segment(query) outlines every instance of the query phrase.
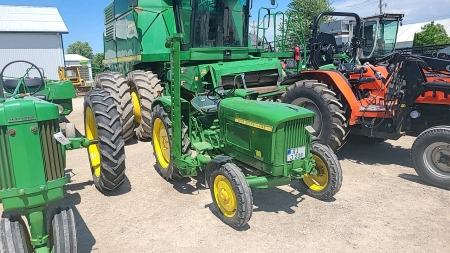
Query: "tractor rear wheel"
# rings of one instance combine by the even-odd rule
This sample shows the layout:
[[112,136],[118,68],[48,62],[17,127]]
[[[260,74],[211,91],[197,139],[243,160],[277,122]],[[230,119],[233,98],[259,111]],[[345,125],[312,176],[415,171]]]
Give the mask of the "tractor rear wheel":
[[114,72],[105,72],[97,75],[94,83],[94,87],[103,89],[109,92],[113,98],[117,108],[123,128],[123,139],[126,141],[133,137],[134,133],[134,123],[133,105],[131,96],[127,85],[127,81],[124,75],[120,73]]
[[343,106],[337,97],[337,94],[329,89],[327,85],[316,80],[301,80],[290,86],[285,94],[283,94],[281,102],[304,107],[314,112],[316,116],[314,120],[313,127],[315,131],[314,135],[320,138],[334,150],[332,151],[337,151],[344,143],[345,138],[348,133],[347,123],[347,119],[344,115]]
[[441,126],[439,127],[433,127],[424,131],[417,137],[412,146],[411,151],[411,157],[416,173],[427,182],[433,185],[450,190],[450,128],[445,126]]
[[77,253],[77,241],[76,224],[74,215],[72,209],[69,207],[58,207],[53,211],[50,226],[49,244],[54,253]]
[[158,79],[157,75],[150,71],[145,72],[141,70],[136,70],[129,73],[127,77],[127,83],[130,89],[133,106],[134,118],[135,125],[137,126],[136,131],[137,138],[142,140],[150,138],[152,135],[152,131],[151,127],[152,121],[152,113],[151,108],[152,104],[155,99],[162,91],[161,81]]
[[99,142],[91,145],[87,148],[92,174],[96,188],[102,192],[114,190],[122,184],[125,178],[125,143],[122,136],[122,127],[119,115],[116,108],[116,104],[113,97],[107,91],[100,89],[94,88],[85,94],[84,107],[84,124],[86,136],[89,140],[96,140]]
[[313,143],[311,150],[314,159],[316,164],[315,170],[317,171],[317,175],[305,175],[303,179],[299,181],[302,189],[302,190],[306,190],[307,194],[317,199],[323,200],[327,200],[334,196],[340,189],[342,184],[342,170],[338,159],[332,150],[328,147],[322,144],[318,143]]
[[[167,180],[178,180],[183,178],[178,169],[174,166],[171,158],[172,150],[172,142],[173,130],[170,116],[161,105],[156,105],[153,110],[152,115],[152,142],[155,158],[156,156],[156,167],[159,174]],[[190,142],[188,134],[188,127],[182,121],[182,154],[190,154]]]
[[4,218],[1,218],[0,223],[0,249],[2,253],[29,253],[33,252],[33,250],[30,239],[30,235],[24,221],[20,215],[14,214]]
[[223,222],[228,225],[235,228],[241,227],[247,224],[252,215],[253,207],[253,199],[251,189],[248,183],[239,167],[232,163],[226,163],[211,173],[210,184],[211,185],[210,190],[213,203],[213,208]]

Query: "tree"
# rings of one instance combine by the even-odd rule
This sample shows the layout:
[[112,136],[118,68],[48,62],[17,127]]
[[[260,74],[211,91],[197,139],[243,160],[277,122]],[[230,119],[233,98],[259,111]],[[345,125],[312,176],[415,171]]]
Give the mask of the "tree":
[[104,53],[96,53],[93,58],[92,61],[92,69],[94,79],[96,75],[97,74],[102,72],[106,69],[105,68],[102,61],[104,60]]
[[93,59],[94,55],[93,56],[93,51],[88,42],[86,42],[76,41],[68,46],[67,52],[70,54],[78,54],[85,57],[89,59]]
[[[292,48],[296,45],[301,45],[303,41],[307,41],[311,37],[312,31],[309,25],[313,24],[315,17],[320,13],[326,11],[334,11],[334,6],[333,8],[329,0],[293,0],[288,4],[288,8],[286,12],[291,18],[291,24],[289,27],[285,28],[287,32],[287,42],[286,44],[287,48]],[[325,16],[320,20],[319,24],[324,21],[329,19],[329,17]],[[304,37],[302,38],[300,31],[303,30]],[[284,27],[280,26],[280,30]]]
[[444,26],[440,24],[435,24],[433,20],[432,22],[427,24],[422,27],[422,31],[417,33],[414,35],[413,46],[424,46],[433,45],[446,44],[450,43],[450,38],[446,32]]

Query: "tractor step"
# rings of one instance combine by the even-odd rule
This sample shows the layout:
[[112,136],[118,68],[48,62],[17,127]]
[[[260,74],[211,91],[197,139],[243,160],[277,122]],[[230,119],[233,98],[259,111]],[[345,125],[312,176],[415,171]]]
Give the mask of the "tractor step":
[[371,112],[382,112],[386,111],[385,106],[384,104],[371,104],[373,105],[364,106],[360,106],[360,111]]

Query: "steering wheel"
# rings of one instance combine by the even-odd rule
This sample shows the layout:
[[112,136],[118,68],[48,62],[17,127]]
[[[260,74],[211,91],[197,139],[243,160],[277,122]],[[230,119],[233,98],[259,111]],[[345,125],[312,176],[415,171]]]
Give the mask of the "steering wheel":
[[[209,91],[207,95],[207,98],[211,100],[218,100],[226,98],[231,95],[233,94],[236,89],[236,86],[234,85],[224,85],[222,86],[218,86]],[[231,89],[227,92],[223,94],[222,94],[217,91],[219,88],[223,88],[225,89],[227,87],[231,87]],[[219,97],[219,99],[215,98],[218,97]]]
[[[41,89],[44,82],[44,78],[43,74],[38,67],[34,64],[30,62],[22,60],[17,60],[9,63],[5,66],[3,68],[0,73],[0,79],[1,89],[5,89],[6,91],[15,95],[17,95],[13,93],[16,92],[20,87],[18,86],[24,85],[24,88],[28,89],[28,88],[25,81],[25,77],[31,69],[35,68],[38,72],[41,79],[41,81],[38,87],[34,92],[30,92],[30,96],[32,96],[38,92]],[[11,65],[20,62],[29,64],[33,67],[27,69],[26,73],[21,77],[19,78],[17,86],[15,90],[11,92],[8,88],[4,87],[4,78],[3,74],[7,67]]]

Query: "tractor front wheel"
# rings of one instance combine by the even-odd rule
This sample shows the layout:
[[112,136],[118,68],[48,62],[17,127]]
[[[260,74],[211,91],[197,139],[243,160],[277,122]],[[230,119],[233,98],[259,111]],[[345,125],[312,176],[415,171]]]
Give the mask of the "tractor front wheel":
[[339,149],[344,143],[344,141],[348,132],[347,125],[347,120],[344,114],[343,106],[339,100],[336,93],[330,90],[326,84],[318,82],[317,80],[302,80],[296,82],[288,88],[287,92],[282,97],[281,102],[284,103],[292,104],[303,107],[312,111],[316,114],[312,128],[313,127],[315,131],[315,135],[321,139],[335,151]]
[[[161,105],[156,105],[152,112],[152,142],[155,158],[156,156],[156,167],[158,172],[161,176],[167,180],[178,180],[183,178],[178,169],[174,166],[171,158],[172,150],[172,136],[173,138],[172,129],[172,124],[170,119],[170,115],[164,109]],[[190,141],[187,133],[188,129],[186,125],[182,121],[182,154],[190,154]]]
[[427,182],[433,185],[450,190],[450,128],[445,126],[439,126],[430,128],[424,131],[417,137],[412,146],[411,151],[411,157],[416,173]]
[[118,114],[114,100],[110,93],[101,89],[94,88],[85,95],[84,108],[84,125],[87,139],[99,141],[98,143],[92,144],[87,148],[92,173],[95,185],[97,189],[103,192],[113,190],[120,186],[124,181],[125,177],[125,143],[122,134],[122,127],[119,114]]
[[316,164],[315,169],[318,173],[316,175],[312,175],[306,174],[300,183],[302,190],[306,190],[307,194],[317,199],[323,200],[327,200],[331,198],[340,190],[342,183],[342,170],[338,159],[332,150],[328,147],[322,144],[318,143],[313,143],[311,150],[314,159]]
[[10,215],[9,217],[1,218],[0,223],[0,251],[3,253],[29,253],[33,252],[31,244],[30,237],[29,233],[24,221],[20,215]]
[[58,207],[53,212],[49,230],[50,232],[49,239],[50,249],[52,249],[54,253],[77,253],[77,243],[76,224],[73,212],[70,207]]
[[241,227],[247,224],[252,215],[253,207],[253,199],[250,187],[241,170],[234,163],[225,163],[219,168],[211,173],[210,184],[210,190],[213,203],[213,208],[223,222],[228,225],[235,228]]

